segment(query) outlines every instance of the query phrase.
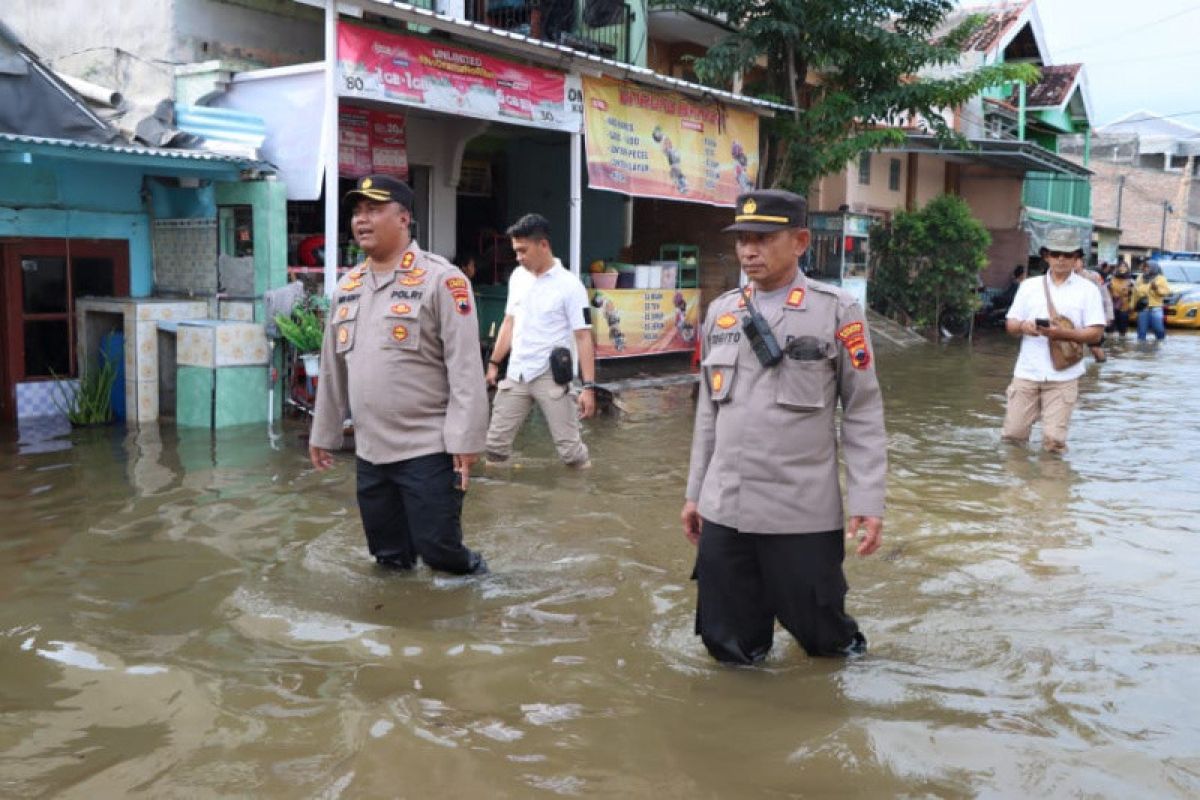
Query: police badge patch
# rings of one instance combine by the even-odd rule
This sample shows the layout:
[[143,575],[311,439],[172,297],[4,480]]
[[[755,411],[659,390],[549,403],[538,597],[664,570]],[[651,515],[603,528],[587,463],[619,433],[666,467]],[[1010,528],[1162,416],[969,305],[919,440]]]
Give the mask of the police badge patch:
[[862,322],[853,322],[842,327],[835,336],[847,350],[853,367],[860,370],[866,369],[872,360],[866,341],[865,328]]
[[468,282],[465,278],[457,277],[447,278],[445,283],[454,301],[457,312],[463,315],[468,315],[472,309],[470,301],[470,287]]

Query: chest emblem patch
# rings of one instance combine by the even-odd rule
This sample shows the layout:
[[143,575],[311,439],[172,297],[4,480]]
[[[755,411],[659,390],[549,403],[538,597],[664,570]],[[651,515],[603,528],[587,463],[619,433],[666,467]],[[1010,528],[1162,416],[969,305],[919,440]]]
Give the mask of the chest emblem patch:
[[393,339],[398,342],[403,342],[409,337],[409,333],[406,327],[402,325],[397,325],[392,328],[391,334]]
[[400,316],[410,314],[412,309],[410,305],[406,303],[396,303],[390,306],[390,313]]
[[719,328],[726,329],[733,327],[737,321],[737,316],[727,313],[722,315],[716,320],[716,324]]
[[349,306],[341,305],[338,310],[337,315],[339,320],[344,320],[348,316],[349,312]]
[[344,344],[348,341],[349,337],[349,330],[345,327],[341,327],[338,332],[337,336],[337,340],[340,344]]
[[720,392],[724,383],[724,377],[722,371],[714,371],[711,377],[711,388],[714,393]]

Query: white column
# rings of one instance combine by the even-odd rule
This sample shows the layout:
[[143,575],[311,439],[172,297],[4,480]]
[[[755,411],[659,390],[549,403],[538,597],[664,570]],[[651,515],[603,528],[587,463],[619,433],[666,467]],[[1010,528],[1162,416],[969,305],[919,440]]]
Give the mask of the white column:
[[582,155],[583,137],[581,133],[571,133],[570,138],[570,243],[570,270],[578,277],[581,273],[582,205]]
[[325,91],[324,114],[322,129],[322,161],[325,172],[325,245],[324,286],[326,295],[332,296],[337,286],[338,242],[338,101],[336,84],[337,74],[337,0],[325,0]]

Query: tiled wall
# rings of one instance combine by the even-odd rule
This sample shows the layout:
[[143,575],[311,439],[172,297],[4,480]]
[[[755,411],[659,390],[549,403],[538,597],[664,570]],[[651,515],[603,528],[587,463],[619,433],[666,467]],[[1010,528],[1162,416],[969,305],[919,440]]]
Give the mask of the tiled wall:
[[[16,384],[17,414],[19,419],[60,416],[65,418],[65,413],[58,407],[64,403],[59,385],[63,383],[68,395],[73,395],[78,387],[78,380],[66,381],[43,381],[20,383]],[[58,402],[54,402],[57,396]]]
[[218,278],[218,244],[216,219],[161,219],[154,222],[153,238],[155,286],[156,291],[187,292],[202,296],[216,294]]

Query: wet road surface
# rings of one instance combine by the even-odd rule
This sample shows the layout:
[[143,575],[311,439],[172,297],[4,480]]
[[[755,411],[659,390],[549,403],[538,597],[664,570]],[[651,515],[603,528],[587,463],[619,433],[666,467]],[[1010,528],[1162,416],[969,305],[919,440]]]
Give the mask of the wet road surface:
[[581,474],[560,469],[543,425],[534,425],[518,441],[520,467],[489,471],[471,484],[465,523],[468,542],[486,553],[494,573],[481,579],[381,573],[367,557],[354,506],[352,466],[317,475],[292,429],[273,450],[261,428],[210,435],[154,426],[131,432],[94,429],[0,446],[0,797],[554,797],[1046,796],[1193,797],[1200,793],[1200,571],[1193,530],[1199,509],[1200,336],[1176,334],[1161,348],[1116,347],[1108,364],[1088,367],[1065,458],[1000,445],[998,431],[1016,343],[1005,338],[881,351],[877,359],[886,398],[892,465],[884,548],[875,558],[848,558],[849,605],[872,643],[869,657],[846,664],[811,660],[781,633],[765,669],[718,668],[692,634],[691,549],[678,530],[693,407],[688,390],[649,390],[626,396],[627,414],[587,423],[595,469]]

